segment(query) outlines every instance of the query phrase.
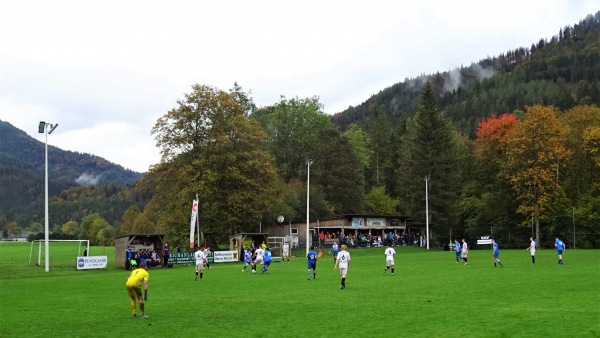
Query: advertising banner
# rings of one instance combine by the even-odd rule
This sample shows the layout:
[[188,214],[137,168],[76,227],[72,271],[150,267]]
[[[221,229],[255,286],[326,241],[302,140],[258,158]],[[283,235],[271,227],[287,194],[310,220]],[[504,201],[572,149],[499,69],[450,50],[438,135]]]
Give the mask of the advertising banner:
[[384,218],[368,218],[367,221],[367,225],[370,227],[384,227],[386,223]]
[[237,262],[239,257],[238,256],[238,252],[236,251],[216,251],[212,254],[214,254],[214,263],[231,262]]
[[352,226],[355,227],[362,227],[364,226],[364,222],[363,218],[358,218],[354,217],[356,218],[352,218]]
[[77,268],[78,270],[87,269],[99,269],[106,268],[107,266],[107,256],[79,256],[81,257],[77,257]]

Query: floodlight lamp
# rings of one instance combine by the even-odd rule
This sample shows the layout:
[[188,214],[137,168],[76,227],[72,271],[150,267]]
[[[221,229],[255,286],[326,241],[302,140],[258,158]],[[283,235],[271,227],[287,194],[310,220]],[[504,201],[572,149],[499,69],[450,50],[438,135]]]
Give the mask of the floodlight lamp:
[[46,124],[44,121],[40,121],[39,126],[38,132],[40,133],[44,133]]
[[58,124],[53,124],[55,125],[51,125],[51,129],[49,130],[48,134],[51,134],[58,126]]

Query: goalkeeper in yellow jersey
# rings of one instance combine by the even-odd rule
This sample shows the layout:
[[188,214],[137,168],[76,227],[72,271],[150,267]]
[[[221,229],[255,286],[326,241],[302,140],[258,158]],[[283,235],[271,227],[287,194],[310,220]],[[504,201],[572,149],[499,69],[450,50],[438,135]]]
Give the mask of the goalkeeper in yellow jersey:
[[[130,303],[132,311],[132,317],[135,318],[137,317],[136,310],[136,297],[139,303],[140,314],[140,318],[146,318],[149,316],[145,315],[144,301],[147,301],[148,295],[148,284],[149,274],[146,270],[146,263],[141,262],[138,269],[133,270],[128,278],[126,283],[126,287],[128,294],[130,298]],[[143,283],[144,289],[144,293],[142,296],[142,291],[141,289]]]

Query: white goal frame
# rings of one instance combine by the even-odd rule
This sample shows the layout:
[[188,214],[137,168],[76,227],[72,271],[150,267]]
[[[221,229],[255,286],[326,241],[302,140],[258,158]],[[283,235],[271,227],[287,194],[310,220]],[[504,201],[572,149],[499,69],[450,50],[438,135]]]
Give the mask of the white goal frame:
[[[33,246],[35,242],[39,242],[38,251],[38,257],[37,266],[41,266],[42,243],[45,243],[45,240],[33,240],[31,243],[30,252],[29,265],[31,266],[33,251]],[[49,242],[79,242],[77,256],[81,256],[81,252],[82,242],[85,242],[86,251],[89,255],[90,241],[88,240],[49,240]]]
[[272,253],[273,255],[273,259],[282,259],[282,251],[283,245],[285,241],[285,237],[268,237],[267,241],[267,245],[269,249]]

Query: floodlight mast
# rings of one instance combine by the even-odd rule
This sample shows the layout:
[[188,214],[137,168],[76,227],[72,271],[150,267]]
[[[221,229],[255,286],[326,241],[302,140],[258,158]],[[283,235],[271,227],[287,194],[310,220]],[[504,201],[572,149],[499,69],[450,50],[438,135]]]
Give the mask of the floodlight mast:
[[48,186],[48,134],[50,134],[57,128],[58,124],[53,125],[40,120],[38,131],[40,133],[45,133],[45,229],[45,271],[49,273],[49,212],[48,203],[49,199]]
[[309,159],[306,160],[306,161],[308,169],[307,172],[307,202],[306,223],[306,252],[307,256],[310,250],[309,237],[309,196],[310,176],[310,166],[313,162],[313,160]]

